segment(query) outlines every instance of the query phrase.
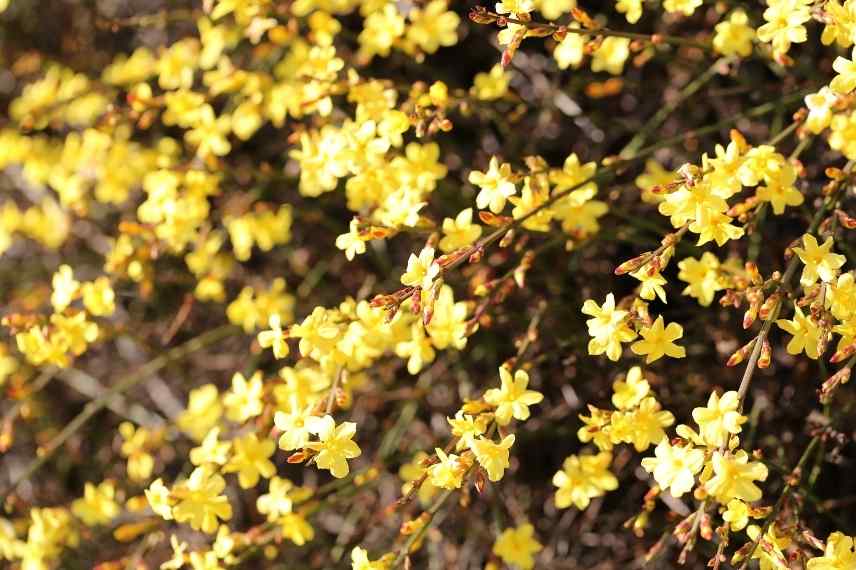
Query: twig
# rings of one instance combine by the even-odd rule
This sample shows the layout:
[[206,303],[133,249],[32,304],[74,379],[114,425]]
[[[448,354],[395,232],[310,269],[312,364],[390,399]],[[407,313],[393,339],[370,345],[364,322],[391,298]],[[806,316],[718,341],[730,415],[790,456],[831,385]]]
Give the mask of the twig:
[[[782,305],[781,296],[771,311],[768,319],[764,321],[761,329],[756,337],[754,346],[738,389],[738,412],[742,413],[745,398],[755,371],[762,347],[766,339]],[[815,233],[830,210],[837,201],[845,184],[841,183],[838,188],[824,201],[821,207],[816,213],[806,233],[811,234]],[[795,275],[800,262],[799,256],[793,256],[789,262],[773,293],[776,294],[787,288]],[[849,175],[856,161],[849,161],[845,167],[845,172]]]
[[591,29],[579,28],[572,28],[547,22],[535,21],[525,21],[517,18],[488,11],[481,12],[500,21],[524,26],[530,29],[549,30],[553,32],[562,32],[590,36],[619,37],[651,43],[658,44],[664,43],[687,47],[693,47],[705,50],[709,50],[713,47],[709,44],[678,36],[659,34],[649,34],[626,32],[603,27]]
[[[30,384],[28,396],[40,391],[46,387],[50,382],[56,376],[58,369],[50,365]],[[14,421],[23,406],[23,401],[18,401],[13,405],[11,409],[4,414],[0,423],[4,425],[9,422]]]
[[[160,416],[137,404],[129,404],[118,394],[107,400],[105,406],[119,416],[146,427],[156,427],[164,425],[164,419]],[[92,400],[96,400],[106,394],[107,390],[96,378],[83,371],[73,368],[62,370],[59,374],[59,378],[74,390]]]
[[337,391],[343,376],[345,374],[344,367],[340,367],[336,375],[333,383],[330,389],[326,403],[325,408],[325,414],[329,415],[332,411]]
[[448,489],[443,492],[426,512],[428,516],[428,520],[417,530],[410,535],[405,543],[399,550],[397,555],[392,564],[392,569],[397,568],[404,560],[408,555],[413,546],[435,523],[435,516],[456,489]]
[[441,273],[445,273],[463,263],[472,255],[497,241],[510,230],[517,227],[531,217],[583,186],[592,182],[598,182],[626,167],[637,162],[663,148],[669,147],[684,141],[689,138],[717,131],[727,126],[732,125],[745,118],[752,118],[765,115],[792,101],[800,100],[812,89],[804,89],[794,93],[788,94],[777,101],[765,103],[711,125],[688,131],[682,134],[662,140],[640,150],[630,157],[618,158],[591,176],[570,188],[554,194],[544,202],[526,214],[499,228],[493,232],[457,254],[456,258],[442,268]]
[[238,332],[239,328],[232,325],[224,325],[200,335],[168,351],[137,369],[137,370],[119,381],[96,400],[89,402],[79,414],[43,448],[39,452],[37,457],[28,464],[26,468],[5,487],[0,492],[1,504],[23,482],[31,477],[52,458],[55,453],[81,428],[97,413],[106,407],[112,398],[126,391],[171,363],[182,359],[196,351]]
[[728,64],[733,58],[724,57],[717,60],[699,76],[687,84],[673,101],[659,109],[641,128],[618,155],[623,157],[632,156],[641,147],[649,136],[679,107],[714,77],[722,67]]
[[782,508],[786,499],[798,485],[802,469],[821,439],[820,435],[816,435],[812,439],[801,456],[796,466],[791,473],[790,477],[786,478],[786,485],[767,518],[748,552],[738,570],[745,570],[752,556],[771,525]]

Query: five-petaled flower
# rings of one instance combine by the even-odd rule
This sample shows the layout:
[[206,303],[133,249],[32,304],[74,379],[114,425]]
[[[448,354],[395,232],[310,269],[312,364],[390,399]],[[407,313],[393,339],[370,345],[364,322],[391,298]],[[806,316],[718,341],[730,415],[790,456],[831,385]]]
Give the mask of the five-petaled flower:
[[529,407],[542,401],[544,396],[539,392],[527,389],[529,378],[528,373],[522,370],[516,370],[513,379],[510,371],[504,365],[498,369],[501,381],[501,389],[492,388],[485,392],[484,401],[496,407],[495,416],[497,424],[501,426],[509,425],[512,417],[522,421],[528,419],[530,414]]

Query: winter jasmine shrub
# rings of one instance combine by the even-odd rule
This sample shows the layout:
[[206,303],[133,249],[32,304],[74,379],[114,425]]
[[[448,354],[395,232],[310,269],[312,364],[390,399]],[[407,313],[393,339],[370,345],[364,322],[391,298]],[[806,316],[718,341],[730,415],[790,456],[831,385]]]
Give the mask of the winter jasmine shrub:
[[856,1],[508,0],[489,5],[438,0],[258,0],[38,2],[0,0],[4,69],[0,83],[0,292],[2,296],[0,470],[0,558],[8,568],[145,568],[209,570],[232,568],[609,568],[678,563],[692,567],[832,570],[856,569],[853,464],[856,395],[847,383],[856,362],[856,215]]

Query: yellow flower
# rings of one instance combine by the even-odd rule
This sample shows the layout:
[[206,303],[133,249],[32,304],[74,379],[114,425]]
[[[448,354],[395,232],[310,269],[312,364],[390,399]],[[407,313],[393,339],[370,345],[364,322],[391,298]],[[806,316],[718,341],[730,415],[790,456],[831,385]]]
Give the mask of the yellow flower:
[[577,0],[535,0],[534,4],[543,17],[548,20],[556,20],[564,14],[569,12],[576,6]]
[[433,281],[438,274],[440,269],[440,265],[434,262],[434,255],[435,251],[433,247],[426,247],[421,250],[418,256],[411,253],[408,260],[406,272],[401,277],[401,283],[406,286],[421,287],[426,290],[430,288]]
[[490,481],[497,481],[501,479],[504,474],[505,470],[509,465],[509,451],[515,440],[515,434],[508,434],[498,444],[491,440],[479,437],[471,441],[470,448],[475,455],[477,460],[487,473]]
[[232,443],[228,441],[219,442],[220,427],[213,427],[204,438],[199,446],[191,449],[189,454],[189,458],[192,464],[196,466],[202,466],[207,463],[222,465],[228,461]]
[[572,455],[566,458],[560,471],[553,475],[552,484],[558,487],[555,498],[557,508],[567,508],[572,505],[581,510],[588,506],[592,498],[604,495],[606,491],[615,490],[618,486],[618,480],[609,470],[609,466],[612,460],[612,454],[606,450],[595,455]]
[[663,317],[659,315],[652,326],[642,328],[639,333],[644,338],[630,345],[631,350],[638,355],[646,355],[646,364],[653,362],[665,355],[674,358],[684,358],[686,353],[684,348],[675,344],[674,341],[683,337],[683,328],[678,323],[670,323],[665,328]]
[[677,177],[675,173],[664,168],[660,163],[652,159],[645,161],[645,171],[634,179],[634,183],[642,192],[642,201],[649,203],[659,203],[664,199],[664,195],[660,194],[655,194],[650,190],[656,186],[661,186],[669,184],[676,181]]
[[506,163],[500,164],[496,156],[490,160],[487,172],[473,171],[469,174],[468,181],[481,189],[476,198],[476,204],[479,209],[489,208],[491,212],[499,214],[505,206],[507,198],[516,193],[516,187],[511,178],[512,174],[510,165]]
[[734,219],[724,214],[716,212],[704,211],[702,215],[690,223],[689,230],[700,235],[697,245],[702,245],[711,241],[715,241],[719,247],[726,243],[729,239],[739,239],[743,235],[745,230],[741,227],[735,226],[730,223]]
[[281,318],[279,314],[275,313],[270,315],[268,323],[270,328],[257,334],[257,340],[262,348],[272,348],[275,359],[285,358],[289,354],[289,349],[287,341],[288,337],[288,332],[281,329]]
[[705,443],[712,447],[720,447],[725,445],[731,435],[740,433],[742,429],[741,425],[748,420],[738,412],[739,399],[736,391],[727,391],[720,397],[716,392],[711,393],[706,407],[698,407],[693,410],[692,415],[699,427],[700,435]]
[[407,49],[411,52],[415,51],[414,46],[427,53],[434,53],[442,46],[451,46],[457,42],[457,28],[460,22],[460,18],[454,11],[449,11],[446,0],[432,0],[423,8],[414,8],[410,10],[409,15],[411,23],[407,30],[406,36],[408,44]]
[[605,71],[613,75],[620,75],[630,54],[630,38],[614,37],[611,36],[604,39],[593,55],[591,66],[592,71],[596,72]]
[[232,378],[232,389],[223,395],[223,403],[226,408],[226,416],[229,420],[240,423],[261,414],[263,406],[262,402],[263,388],[262,375],[261,371],[256,371],[248,381],[241,373],[235,373]]
[[664,428],[674,424],[674,415],[670,412],[662,409],[654,397],[645,397],[637,408],[630,412],[615,412],[612,417],[612,425],[610,435],[614,443],[624,442],[633,444],[637,452],[642,452],[655,442],[659,441],[666,436]]
[[352,570],[387,570],[389,567],[388,561],[382,559],[375,561],[371,561],[366,550],[360,547],[354,547],[351,553],[351,566]]
[[220,563],[217,553],[212,550],[206,551],[196,551],[190,552],[187,562],[188,562],[192,570],[222,570],[223,568]]
[[62,367],[68,366],[69,360],[63,348],[57,345],[47,336],[46,331],[43,327],[35,326],[26,331],[17,333],[15,337],[18,350],[26,356],[28,361],[36,365],[39,365],[47,361],[58,365]]
[[786,206],[796,206],[802,204],[804,200],[804,195],[795,188],[796,175],[796,170],[789,162],[780,169],[773,172],[775,173],[767,177],[766,185],[758,188],[756,195],[759,200],[770,202],[772,206],[774,214],[779,215],[783,213]]
[[442,225],[442,230],[444,235],[439,244],[441,251],[448,253],[471,244],[477,240],[482,234],[482,226],[472,223],[473,212],[472,208],[467,208],[459,212],[455,219],[449,218],[444,218]]
[[841,48],[846,48],[853,45],[853,33],[856,26],[856,8],[851,0],[844,0],[844,5],[841,4],[841,0],[829,0],[823,7],[825,27],[821,36],[821,43],[826,46],[836,42]]
[[277,521],[283,537],[288,539],[300,547],[314,538],[314,530],[306,520],[303,515],[296,513],[289,513],[284,515]]
[[752,52],[752,41],[755,36],[755,31],[748,23],[748,18],[744,10],[738,9],[732,12],[727,20],[722,21],[716,25],[713,46],[718,53],[727,56],[738,55],[742,57],[748,57]]
[[20,555],[26,547],[25,543],[17,539],[14,525],[8,520],[4,518],[0,518],[0,559],[5,560],[12,560]]
[[806,315],[798,305],[794,304],[794,314],[792,320],[782,319],[776,321],[777,326],[792,335],[792,337],[786,348],[789,354],[797,355],[804,351],[808,357],[815,360],[819,358],[819,348],[818,346],[821,334],[821,330],[817,323],[815,323],[810,314]]
[[456,414],[454,418],[447,418],[447,421],[450,425],[452,429],[452,435],[459,438],[455,449],[460,450],[470,447],[475,438],[484,434],[487,428],[488,420],[484,415],[474,416],[465,414],[461,409]]
[[232,509],[226,496],[221,494],[225,488],[225,481],[221,475],[214,473],[209,467],[197,467],[191,474],[188,480],[177,485],[172,493],[180,499],[172,511],[175,520],[179,522],[188,522],[193,529],[202,531],[209,534],[215,533],[219,525],[218,519],[229,520],[232,515]]
[[[553,52],[553,56],[556,61],[559,68],[563,70],[569,67],[577,68],[582,64],[585,53],[585,48],[588,37],[578,33],[567,33],[564,39],[556,45]],[[569,27],[579,28],[579,25],[574,22]],[[629,0],[633,2],[640,2],[640,0]],[[550,2],[556,1],[554,0],[547,0]]]
[[501,388],[495,388],[487,390],[484,395],[484,400],[489,404],[496,407],[495,416],[498,425],[504,426],[509,424],[512,417],[522,421],[528,419],[530,415],[529,407],[542,401],[544,397],[541,393],[527,389],[529,378],[528,373],[522,370],[516,370],[513,379],[507,367],[500,366],[499,371],[501,382]]
[[774,524],[767,528],[765,534],[761,537],[761,528],[756,525],[751,525],[745,530],[751,540],[758,541],[759,545],[752,554],[752,559],[758,559],[760,562],[760,570],[788,570],[791,566],[784,551],[791,545],[791,539],[788,534],[779,537],[776,533],[776,525]]
[[176,422],[179,428],[191,436],[194,440],[200,441],[208,434],[210,429],[217,423],[223,411],[219,398],[219,392],[214,384],[207,384],[199,388],[192,390],[189,395],[188,405],[185,411],[180,414]]
[[199,118],[199,111],[205,102],[205,98],[202,94],[187,90],[181,90],[168,92],[164,94],[164,101],[166,108],[162,116],[163,123],[166,125],[177,125],[181,127],[187,128],[193,125]]
[[686,16],[692,15],[696,8],[702,5],[702,0],[664,0],[663,5],[664,8],[667,12],[672,13],[679,12]]
[[727,503],[726,509],[722,514],[723,520],[728,523],[732,532],[736,532],[745,528],[749,520],[749,509],[746,503],[738,499],[733,499]]
[[713,477],[705,483],[705,489],[721,503],[726,504],[734,498],[749,502],[757,501],[762,495],[761,489],[755,485],[755,481],[765,481],[768,474],[767,467],[761,462],[749,461],[749,457],[745,451],[739,450],[734,454],[715,451],[712,457]]
[[807,31],[803,24],[811,19],[810,6],[814,0],[768,0],[768,8],[764,11],[763,16],[767,23],[762,26],[756,31],[760,41],[772,43],[773,48],[776,53],[783,54],[788,51],[792,43],[801,43],[807,41]]
[[171,495],[169,489],[164,485],[162,480],[158,477],[145,491],[145,496],[150,506],[154,512],[165,520],[172,520],[173,518]]
[[74,279],[73,272],[70,266],[64,264],[59,267],[52,280],[53,291],[51,297],[51,302],[56,312],[62,312],[74,299],[79,289],[80,283]]
[[98,336],[98,326],[94,323],[86,321],[86,313],[81,311],[69,316],[61,314],[52,314],[50,321],[57,328],[51,335],[51,344],[64,352],[69,351],[75,355],[79,355],[85,352],[88,344],[94,342]]
[[[425,460],[428,459],[428,454],[423,451],[418,451],[409,462],[403,464],[398,471],[398,475],[404,482],[401,488],[402,495],[408,495],[412,489],[415,481],[421,480],[426,471],[424,464]],[[416,493],[420,503],[424,506],[428,505],[440,490],[432,483],[430,478],[426,478]]]
[[129,478],[133,481],[139,482],[147,480],[151,476],[154,465],[154,459],[148,451],[149,440],[154,439],[152,432],[143,427],[135,428],[131,422],[123,422],[119,427],[119,432],[123,440],[120,451],[123,456],[128,458],[127,470]]
[[178,88],[188,89],[193,85],[194,65],[198,58],[199,44],[197,38],[188,38],[174,43],[160,55],[157,64],[159,86],[165,90],[180,89]]
[[702,306],[710,305],[716,292],[724,288],[719,277],[719,261],[713,253],[705,252],[699,260],[691,257],[682,260],[678,263],[680,279],[689,283],[682,293],[696,298]]
[[383,8],[372,12],[365,18],[362,30],[359,35],[358,39],[360,46],[359,55],[366,60],[371,60],[376,54],[386,58],[395,43],[405,32],[405,21],[394,3],[386,3]]
[[628,23],[635,24],[641,18],[643,10],[642,0],[617,0],[616,5],[616,10],[620,13],[624,13]]
[[553,212],[550,208],[542,207],[548,198],[546,189],[541,189],[532,185],[532,177],[525,177],[524,183],[520,196],[510,196],[509,201],[515,206],[512,211],[512,215],[514,219],[520,219],[526,217],[525,221],[522,223],[522,227],[534,231],[543,231],[545,232],[549,230],[549,223],[553,216]]
[[105,481],[96,486],[91,483],[85,483],[84,498],[76,500],[72,503],[72,513],[79,518],[88,526],[94,526],[108,523],[119,514],[121,509],[115,499],[115,488],[113,484]]
[[833,115],[830,125],[831,131],[829,135],[829,143],[830,147],[841,152],[847,159],[856,159],[856,110],[849,113],[837,113]]
[[415,322],[409,328],[410,336],[407,340],[403,340],[395,345],[395,351],[398,356],[408,358],[407,365],[407,369],[409,373],[414,375],[418,373],[426,363],[430,363],[435,357],[435,351],[432,345],[430,337],[425,334],[425,330],[421,323]]
[[836,94],[828,87],[824,86],[816,93],[811,93],[804,98],[805,105],[809,112],[805,122],[806,129],[815,134],[819,134],[830,125],[833,116],[832,111],[833,105],[837,102],[838,98]]
[[668,282],[663,278],[659,272],[649,273],[647,265],[629,274],[640,281],[639,297],[646,300],[654,300],[655,296],[659,298],[664,303],[666,303],[666,294],[663,286]]
[[854,50],[851,61],[841,56],[837,57],[833,63],[833,68],[838,74],[830,83],[831,90],[839,94],[849,94],[856,86],[856,47]]
[[613,383],[613,394],[611,400],[614,406],[620,410],[628,410],[637,406],[649,392],[650,386],[646,379],[644,378],[640,367],[634,366],[628,372],[625,378],[617,380]]
[[274,453],[276,446],[274,441],[267,439],[259,440],[255,433],[250,433],[245,436],[234,439],[233,444],[234,452],[232,457],[222,470],[227,473],[237,471],[240,486],[245,489],[255,487],[258,483],[260,476],[269,478],[277,472],[274,465],[269,459]]
[[292,401],[289,412],[277,411],[274,416],[274,422],[276,426],[282,433],[278,442],[279,448],[288,451],[303,448],[309,440],[309,434],[308,421],[312,416],[312,410],[315,405],[310,404],[303,408],[299,407],[296,402]]
[[835,283],[831,284],[827,298],[827,302],[832,313],[837,319],[844,321],[856,314],[856,279],[851,271],[840,275]]
[[840,532],[833,532],[827,539],[823,556],[813,558],[807,562],[807,570],[843,570],[856,568],[856,538],[848,536]]
[[451,286],[442,285],[435,301],[432,319],[426,328],[432,343],[436,348],[441,350],[453,347],[460,350],[466,346],[468,326],[468,306],[466,302],[455,302]]
[[497,539],[493,546],[492,552],[501,558],[506,564],[514,566],[523,570],[533,569],[535,564],[534,555],[544,548],[534,537],[534,528],[532,524],[527,523],[514,528],[505,529]]
[[508,91],[508,87],[511,76],[505,71],[501,65],[497,64],[487,73],[479,73],[475,76],[474,83],[471,91],[476,98],[480,100],[489,101],[502,98]]
[[335,478],[342,478],[348,475],[349,471],[347,460],[358,457],[361,453],[361,449],[352,439],[356,432],[356,424],[352,422],[344,422],[337,427],[332,416],[326,415],[322,417],[313,417],[308,420],[309,431],[318,436],[319,442],[308,442],[305,447],[317,451],[316,463],[320,469],[328,469]]
[[824,282],[829,282],[833,280],[837,271],[846,261],[845,256],[833,253],[831,249],[833,245],[833,237],[828,237],[823,244],[819,245],[816,238],[810,234],[804,234],[803,239],[803,247],[794,247],[793,250],[804,264],[800,282],[804,288],[814,284],[819,279]]
[[637,334],[626,324],[627,310],[616,310],[614,295],[609,292],[602,306],[598,306],[594,300],[586,300],[582,308],[583,313],[592,317],[586,321],[589,334],[592,337],[588,344],[588,352],[592,355],[597,355],[605,353],[610,360],[617,361],[621,354],[621,343],[633,340]]
[[231,119],[227,114],[217,118],[211,105],[205,104],[199,110],[198,120],[194,124],[194,128],[185,132],[184,137],[187,143],[197,148],[196,152],[198,156],[205,158],[211,155],[220,156],[226,156],[231,150],[231,145],[227,138],[231,131],[232,123]]
[[270,480],[268,493],[260,496],[257,500],[257,507],[260,513],[267,515],[267,520],[273,522],[281,516],[292,512],[293,505],[293,501],[290,494],[294,487],[293,483],[289,480],[284,478],[274,477]]
[[610,451],[614,446],[611,436],[613,431],[612,420],[620,416],[613,412],[600,409],[588,403],[589,417],[579,413],[578,418],[585,424],[577,430],[577,438],[583,443],[593,442],[601,451]]
[[704,451],[691,446],[671,445],[668,439],[664,437],[655,448],[655,457],[647,457],[642,460],[641,464],[644,469],[653,475],[657,483],[663,490],[668,490],[673,497],[680,497],[685,493],[691,491],[695,483],[695,476],[702,468],[704,464]]
[[115,310],[115,294],[108,278],[103,276],[97,279],[93,282],[84,283],[81,289],[82,293],[84,306],[93,316],[110,316]]
[[349,230],[346,234],[341,234],[335,239],[335,244],[338,249],[345,251],[346,258],[350,261],[357,255],[365,253],[366,249],[365,241],[359,232],[359,222],[357,218],[353,218],[349,225]]
[[503,0],[496,3],[495,9],[498,14],[505,14],[516,15],[528,13],[534,10],[534,4],[532,0]]
[[436,487],[447,489],[455,489],[461,486],[463,477],[470,465],[459,456],[454,454],[448,455],[440,448],[435,448],[435,452],[440,462],[433,465],[429,468],[429,475],[432,484]]

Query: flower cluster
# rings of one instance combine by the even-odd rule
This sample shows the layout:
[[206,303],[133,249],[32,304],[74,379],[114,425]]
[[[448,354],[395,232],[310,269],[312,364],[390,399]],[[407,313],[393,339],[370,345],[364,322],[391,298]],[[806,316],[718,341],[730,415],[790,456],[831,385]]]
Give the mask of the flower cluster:
[[[0,318],[0,386],[4,391],[0,452],[10,460],[1,474],[0,561],[14,569],[157,567],[165,570],[284,566],[392,570],[436,563],[452,567],[552,567],[584,546],[616,563],[637,558],[637,549],[601,534],[599,513],[615,507],[633,534],[659,533],[645,560],[664,555],[671,536],[681,545],[678,562],[785,570],[799,563],[810,570],[856,568],[855,538],[834,530],[822,541],[812,533],[838,518],[824,498],[826,472],[845,468],[853,401],[846,387],[856,363],[856,281],[853,202],[856,165],[856,0],[765,0],[764,5],[688,0],[589,2],[590,13],[573,0],[503,0],[472,8],[468,19],[450,0],[210,0],[123,18],[119,3],[44,8],[76,14],[57,40],[26,45],[34,21],[47,21],[34,3],[0,0],[0,31],[10,38],[0,89],[6,112],[0,126]],[[607,493],[619,490],[642,500],[641,508],[613,505]]]

